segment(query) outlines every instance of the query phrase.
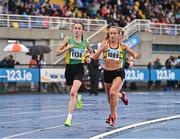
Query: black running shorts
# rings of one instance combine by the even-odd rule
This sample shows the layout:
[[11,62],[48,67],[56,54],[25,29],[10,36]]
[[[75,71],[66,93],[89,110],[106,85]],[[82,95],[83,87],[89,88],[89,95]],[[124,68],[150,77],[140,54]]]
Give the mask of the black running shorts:
[[66,85],[70,86],[73,85],[73,81],[76,80],[78,80],[82,82],[84,77],[84,68],[83,64],[67,64],[66,67],[65,71]]
[[104,70],[104,82],[107,83],[112,83],[115,78],[118,77],[119,77],[123,80],[125,77],[125,73],[124,69],[121,68],[117,70],[107,71],[109,70]]

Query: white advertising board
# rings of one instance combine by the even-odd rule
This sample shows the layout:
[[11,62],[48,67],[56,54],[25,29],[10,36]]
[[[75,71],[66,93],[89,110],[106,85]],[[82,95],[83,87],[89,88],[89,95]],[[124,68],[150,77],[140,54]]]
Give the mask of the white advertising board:
[[65,76],[64,72],[65,74],[65,69],[64,68],[56,69],[49,68],[48,68],[41,69],[41,73],[40,71],[41,75],[41,82],[65,82]]

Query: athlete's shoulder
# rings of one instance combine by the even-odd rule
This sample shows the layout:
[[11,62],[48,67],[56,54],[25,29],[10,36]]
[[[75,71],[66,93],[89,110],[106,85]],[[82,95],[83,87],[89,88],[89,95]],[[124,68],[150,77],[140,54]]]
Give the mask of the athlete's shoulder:
[[127,46],[127,44],[123,42],[119,43],[123,46]]
[[122,42],[120,43],[120,44],[124,50],[127,46],[128,48],[128,46],[126,43]]
[[83,42],[89,43],[88,39],[84,37],[83,38]]
[[72,40],[74,38],[70,37],[66,37],[67,40]]
[[74,43],[74,38],[72,37],[67,37],[67,42],[70,43]]

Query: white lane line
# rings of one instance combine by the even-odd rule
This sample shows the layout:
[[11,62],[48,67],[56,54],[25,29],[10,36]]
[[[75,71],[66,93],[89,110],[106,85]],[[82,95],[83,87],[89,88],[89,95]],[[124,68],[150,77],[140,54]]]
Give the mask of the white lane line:
[[[0,139],[8,139],[21,136],[24,135],[30,134],[33,133],[42,131],[55,129],[58,128],[64,127],[64,125],[57,125],[59,126],[55,126],[44,128],[42,128],[38,129],[25,132],[13,135],[4,137]],[[75,123],[72,124],[74,125],[82,124],[82,122],[77,122]],[[92,122],[92,120],[87,120],[89,121],[83,121],[84,124],[85,123]]]
[[[25,112],[15,113],[9,114],[11,113],[4,114],[4,113],[0,115],[1,117],[9,115],[10,116],[19,115],[28,114],[37,113],[41,113],[54,112],[60,112],[63,110],[45,110],[43,111],[33,111]],[[136,108],[135,110],[137,110]]]
[[13,107],[15,106],[7,108],[3,108],[0,110],[5,111],[15,111],[23,109],[27,109],[38,108],[49,108],[58,107],[67,106],[68,104],[67,105],[63,105],[59,104],[60,105],[46,106],[42,105],[38,106],[34,106],[30,105],[29,106],[25,105],[22,106],[21,104],[21,107]]
[[172,120],[180,118],[180,115],[176,115],[174,116],[173,116],[162,118],[152,120],[138,123],[130,125],[124,127],[109,131],[110,132],[106,132],[92,137],[89,139],[101,139],[108,136],[121,132],[127,130],[142,126],[156,123],[165,121],[170,120]]
[[63,110],[45,110],[43,111],[32,111],[26,112],[14,113],[10,114],[12,113],[9,113],[1,115],[0,116],[8,116],[6,115],[10,116],[15,115],[27,114],[36,113],[40,113],[53,112],[59,112]]
[[[63,95],[57,94],[58,95],[54,94],[51,94],[53,95],[47,94],[48,95],[44,94],[39,94],[41,93],[37,94],[26,94],[26,91],[25,94],[20,95],[22,94],[13,95],[9,94],[11,95],[8,94],[0,98],[2,104],[3,103],[8,103],[8,102],[12,103],[11,99],[15,100],[13,102],[13,103],[18,102],[28,102],[26,101],[30,102],[29,101],[31,102],[33,100],[34,102],[34,98],[36,98],[35,100],[39,101],[39,100],[43,102],[41,99],[41,97],[46,98],[47,96],[48,100],[54,99],[53,100],[55,99],[56,101],[60,101],[61,99],[66,100],[68,100],[66,99],[70,96],[67,94],[68,95],[64,94],[65,95],[61,94]],[[31,96],[29,97],[26,96]]]
[[60,117],[65,116],[68,114],[64,115],[56,115],[52,116],[40,117],[28,119],[17,120],[15,121],[1,122],[0,125],[3,124],[8,124],[21,122],[25,122],[38,119],[46,119]]
[[[0,125],[4,124],[8,124],[22,122],[28,121],[36,119],[46,119],[50,118],[61,117],[61,115],[55,115],[53,116],[39,117],[30,119],[26,119],[18,120],[14,121],[16,120],[13,121],[1,122]],[[144,113],[141,112],[133,114],[126,114],[125,116],[127,119],[129,115],[130,116],[140,116],[148,113],[152,114],[155,113],[155,114],[164,112],[164,110],[160,110],[162,111],[157,111],[153,112],[155,111],[151,112],[153,111],[149,112],[151,111],[143,112]],[[168,112],[174,112],[174,110],[168,110]],[[123,117],[119,117],[121,118],[125,117],[123,115]],[[64,116],[63,114],[62,116]]]
[[[165,104],[166,105],[156,106],[158,105],[154,106],[156,105],[149,107],[139,107],[136,109],[125,109],[128,111],[137,110],[149,108],[160,107],[171,107],[169,105]],[[1,116],[3,116],[3,113],[5,116],[6,113],[9,114],[9,111],[10,110],[10,111],[14,111],[18,109],[28,109],[26,107],[24,108],[19,108],[11,109],[12,108],[6,109],[1,109],[2,111],[0,111],[1,112]],[[35,106],[33,107],[29,107],[29,109],[34,108],[42,108],[43,109],[52,108],[56,107],[55,108],[57,107],[66,106],[68,105],[61,105],[47,106],[43,106],[43,105],[39,107]],[[23,114],[30,113],[28,111],[24,111],[26,112],[14,113],[11,115]],[[84,106],[87,106],[94,105],[96,104],[84,104]],[[4,110],[8,111],[8,112],[3,112],[4,111],[6,111]]]
[[[23,112],[15,113],[10,114],[10,112],[5,113],[1,113],[0,117],[1,116],[5,116],[10,115],[10,116],[15,115],[27,114],[32,113],[36,113],[43,112],[41,113],[48,112],[59,112],[63,110],[44,110],[42,111],[27,111]],[[95,104],[83,104],[83,106],[90,106]],[[46,109],[46,107],[42,107],[42,109]],[[61,105],[58,106],[61,107]],[[66,106],[68,106],[67,104]],[[39,108],[41,108],[40,106]]]
[[[34,98],[35,97],[31,98],[25,98],[21,97],[21,98],[11,96],[10,94],[7,99],[7,97],[5,98],[1,97],[0,100],[0,104],[9,103],[11,103],[13,106],[13,104],[18,105],[15,103],[22,103],[26,104],[29,103],[27,104],[31,103]],[[68,97],[64,96],[66,97],[60,98],[62,97],[52,97],[49,99],[49,97],[46,97],[50,100],[54,99],[56,99],[56,101],[60,101],[62,100],[66,101]],[[141,96],[145,99],[142,100],[149,100],[148,96]],[[135,97],[131,97],[133,98],[130,98],[130,100],[132,99],[133,100],[137,100],[137,98]],[[102,94],[102,95],[100,94],[99,96],[105,97],[106,95],[107,94]],[[36,103],[36,101],[39,102],[38,98],[36,98],[35,101]],[[83,96],[88,98],[86,99],[89,99],[88,95]],[[11,100],[13,99],[14,101],[12,102]],[[40,102],[44,102],[42,101],[40,100]],[[104,99],[101,100],[104,101]],[[127,95],[128,97],[128,92]],[[138,95],[137,93],[136,95]],[[140,97],[139,95],[138,97]]]
[[[56,112],[60,112],[62,110],[48,110],[44,111],[34,111],[28,112],[14,113],[10,115],[24,114],[33,113],[44,112],[42,113],[47,112],[54,112],[52,111]],[[1,124],[13,123],[26,121],[27,120],[27,121],[31,119],[21,119],[22,120],[12,121],[4,122],[0,123]],[[141,109],[150,108],[154,108],[154,106],[152,107],[146,107],[140,108],[132,109],[128,110],[130,109],[127,110],[130,111],[136,110],[136,111]],[[144,113],[154,113],[155,112],[151,112],[153,111],[149,112],[150,111],[146,112],[141,113],[143,112],[140,112],[133,115],[144,115]],[[164,110],[162,110],[157,112],[156,111],[155,113],[164,112]],[[84,104],[86,106],[93,105],[95,104]],[[126,116],[132,116],[132,114],[126,114]],[[159,106],[162,107],[167,107],[167,105],[165,106]],[[35,119],[39,119],[37,118],[32,118]],[[8,114],[9,116],[9,113]]]
[[[48,108],[57,107],[68,106],[68,104],[58,104],[50,106],[51,105],[42,105],[40,104],[39,106],[25,105],[18,105],[22,107],[15,107],[17,106],[13,107],[15,106],[11,107],[10,106],[7,108],[2,108],[0,109],[4,111],[7,110],[5,111],[10,110],[25,109],[30,108],[30,109],[33,108]],[[90,105],[94,105],[92,104],[84,104],[83,105],[87,106]]]
[[[18,120],[14,121],[16,120],[13,121],[1,122],[0,125],[4,124],[8,124],[22,122],[33,120],[38,119],[43,119],[54,118],[64,116],[66,115],[55,115],[53,116],[48,116],[42,117],[38,117],[30,119],[24,119]],[[159,111],[153,111],[149,112],[151,111],[143,112],[144,113],[141,112],[133,114],[132,113],[130,114],[126,114],[125,116],[127,119],[128,117],[129,116],[140,116],[148,113],[152,114],[156,113],[154,114],[159,113],[161,113],[165,111],[163,110]],[[168,110],[168,112],[172,112],[175,110],[170,110],[172,111]],[[123,115],[123,117],[119,117],[121,118],[125,117]]]
[[132,132],[136,132],[148,129],[158,127],[164,125],[166,125],[166,123],[161,123],[159,124],[150,126],[138,129],[131,131]]

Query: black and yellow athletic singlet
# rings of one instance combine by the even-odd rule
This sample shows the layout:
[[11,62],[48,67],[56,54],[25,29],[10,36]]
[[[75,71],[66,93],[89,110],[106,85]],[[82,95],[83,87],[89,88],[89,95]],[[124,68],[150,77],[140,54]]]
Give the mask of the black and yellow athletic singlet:
[[124,54],[122,46],[119,44],[117,48],[112,48],[109,46],[103,53],[103,59],[108,59],[115,60],[120,61],[118,60],[123,60],[124,56]]
[[83,63],[85,62],[86,52],[87,44],[87,40],[85,39],[83,39],[81,43],[76,43],[74,39],[70,37],[68,39],[68,43],[69,45],[73,45],[74,47],[67,50],[66,53],[66,58],[65,56],[66,60],[66,64],[76,64]]

